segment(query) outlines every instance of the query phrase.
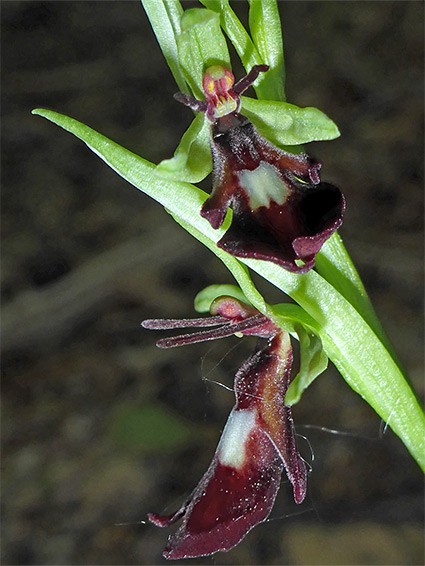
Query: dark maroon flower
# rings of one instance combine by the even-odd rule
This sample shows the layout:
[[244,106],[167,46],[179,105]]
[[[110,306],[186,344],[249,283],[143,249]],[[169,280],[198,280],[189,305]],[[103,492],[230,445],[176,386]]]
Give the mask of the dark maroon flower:
[[284,398],[290,382],[292,352],[289,335],[256,310],[230,297],[219,297],[211,307],[212,318],[179,321],[173,320],[149,320],[142,323],[144,327],[154,329],[220,325],[218,328],[161,340],[157,344],[161,347],[169,347],[227,336],[236,333],[248,334],[268,338],[267,345],[248,359],[236,374],[234,386],[236,401],[223,432],[211,465],[187,501],[174,513],[168,516],[148,515],[149,520],[157,526],[165,527],[182,518],[182,523],[177,531],[169,540],[164,552],[165,557],[171,559],[197,557],[231,549],[255,526],[269,517],[281,480],[281,475],[284,468],[292,485],[295,502],[302,503],[306,493],[306,467],[297,450],[291,409],[284,404]]
[[205,112],[211,123],[211,138],[210,143],[213,162],[213,191],[202,207],[201,214],[216,229],[222,225],[227,210],[231,203],[233,210],[233,219],[230,227],[217,245],[234,256],[272,261],[293,272],[304,273],[314,266],[316,255],[323,244],[341,224],[345,205],[344,198],[339,189],[332,185],[320,182],[319,171],[321,164],[303,153],[292,154],[277,148],[260,135],[248,118],[239,113],[240,105],[240,94],[252,84],[260,72],[269,70],[267,65],[256,65],[248,75],[235,84],[233,73],[221,66],[210,67],[204,75],[203,84],[206,100],[200,101],[181,93],[176,94],[176,99],[195,110]]

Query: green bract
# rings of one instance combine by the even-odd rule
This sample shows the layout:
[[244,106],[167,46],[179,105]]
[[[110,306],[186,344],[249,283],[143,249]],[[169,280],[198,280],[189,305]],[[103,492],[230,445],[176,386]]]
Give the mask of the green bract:
[[290,385],[287,393],[285,397],[285,403],[290,406],[297,403],[300,399],[303,392],[313,381],[318,376],[328,367],[328,358],[323,349],[323,345],[319,336],[313,332],[308,332],[303,324],[293,324],[300,343],[300,368],[298,373]]
[[[288,272],[273,263],[250,259],[236,259],[218,248],[216,244],[230,225],[231,210],[221,228],[214,230],[199,213],[207,194],[183,180],[203,178],[211,168],[203,116],[197,117],[185,135],[174,157],[158,167],[123,148],[80,122],[48,110],[36,109],[34,113],[44,117],[80,138],[94,152],[126,180],[162,204],[178,223],[209,248],[230,270],[248,302],[285,329],[298,337],[301,349],[301,369],[288,391],[286,401],[292,404],[298,401],[302,392],[326,366],[326,353],[350,386],[366,400],[402,440],[421,467],[425,469],[425,416],[398,364],[357,273],[338,235],[334,234],[324,245],[317,257],[317,270],[301,275]],[[247,34],[225,0],[204,1],[211,9],[190,10],[179,23],[180,3],[168,0],[142,0],[160,44],[164,51],[180,90],[187,92],[191,90],[199,99],[202,75],[206,67],[215,62],[228,64],[228,54],[220,24],[239,52],[245,44],[256,46],[250,55],[244,55],[243,63],[254,61],[258,55],[274,68],[283,69],[283,54],[277,15],[276,3],[272,0],[252,1],[250,23],[254,40],[247,41]],[[273,92],[277,102],[266,102],[243,98],[244,110],[267,138],[280,144],[299,144],[318,139],[331,139],[339,135],[335,124],[316,109],[301,109],[283,103],[282,86],[275,76],[272,83],[262,79],[257,88],[257,94],[270,99],[267,95]],[[248,267],[256,272],[294,300],[298,305],[269,305],[253,284]],[[211,289],[197,297],[197,308],[203,310],[217,289]],[[181,84],[183,76],[190,88]]]

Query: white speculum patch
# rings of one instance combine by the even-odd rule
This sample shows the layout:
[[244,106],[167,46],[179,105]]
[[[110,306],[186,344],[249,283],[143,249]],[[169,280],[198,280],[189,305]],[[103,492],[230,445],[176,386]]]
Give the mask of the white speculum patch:
[[245,444],[251,432],[255,426],[256,414],[256,410],[241,410],[239,411],[232,411],[225,426],[217,449],[219,462],[223,465],[229,466],[238,469],[244,465],[245,461]]
[[285,183],[279,176],[275,168],[269,163],[262,161],[256,169],[252,170],[243,170],[238,173],[239,180],[242,187],[247,192],[251,209],[256,209],[261,206],[269,207],[271,200],[280,205],[284,203],[289,195],[289,190]]

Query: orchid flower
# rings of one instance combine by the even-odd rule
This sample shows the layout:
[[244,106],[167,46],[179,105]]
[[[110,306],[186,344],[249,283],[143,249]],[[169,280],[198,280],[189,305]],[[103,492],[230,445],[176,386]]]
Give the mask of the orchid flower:
[[213,163],[213,192],[202,206],[201,214],[216,230],[222,225],[228,207],[232,202],[233,216],[231,226],[217,243],[220,248],[237,257],[260,259],[271,261],[293,272],[304,273],[314,267],[315,257],[324,243],[341,225],[345,204],[344,198],[339,189],[330,184],[320,182],[319,171],[321,164],[303,153],[291,154],[276,147],[260,135],[248,118],[239,113],[241,104],[240,96],[257,78],[260,72],[268,71],[268,65],[255,65],[247,75],[235,84],[234,74],[223,66],[215,65],[207,69],[203,78],[203,88],[206,100],[202,101],[183,93],[177,93],[176,99],[196,111],[204,112],[211,123],[210,145]]
[[141,324],[147,329],[161,329],[218,326],[214,329],[158,340],[157,347],[168,348],[237,334],[253,335],[268,339],[267,345],[249,358],[237,372],[234,385],[236,403],[231,412],[210,466],[189,498],[175,513],[165,516],[149,513],[148,519],[157,526],[164,527],[183,519],[178,531],[170,538],[163,555],[170,559],[196,557],[229,550],[239,543],[250,530],[269,516],[280,485],[281,475],[284,469],[292,485],[295,503],[302,503],[306,493],[306,465],[297,451],[291,409],[283,402],[289,385],[292,360],[292,351],[289,334],[255,309],[232,297],[223,296],[214,300],[210,310],[213,317],[189,320],[146,320]]

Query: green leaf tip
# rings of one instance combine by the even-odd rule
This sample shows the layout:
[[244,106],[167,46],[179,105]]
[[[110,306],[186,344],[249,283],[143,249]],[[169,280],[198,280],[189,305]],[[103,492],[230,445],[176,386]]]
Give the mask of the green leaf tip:
[[189,94],[189,89],[179,64],[178,58],[177,37],[181,30],[181,17],[184,12],[179,0],[141,0],[143,7],[144,8],[163,54],[178,86],[180,91]]
[[285,101],[285,71],[283,47],[282,30],[278,8],[276,0],[249,0],[250,7],[249,12],[249,27],[255,45],[264,63],[268,64],[270,69],[262,86],[262,96],[258,97],[269,100]]

